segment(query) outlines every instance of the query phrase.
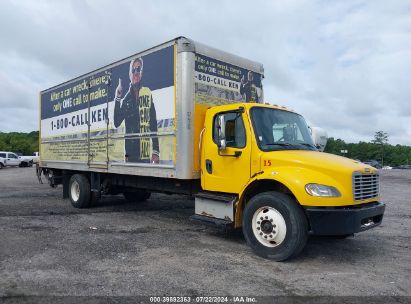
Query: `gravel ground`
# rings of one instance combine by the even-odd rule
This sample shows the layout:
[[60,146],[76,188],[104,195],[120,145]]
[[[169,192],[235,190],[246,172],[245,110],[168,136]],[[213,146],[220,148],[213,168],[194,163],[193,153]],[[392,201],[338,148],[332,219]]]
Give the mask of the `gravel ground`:
[[241,295],[294,296],[411,296],[411,290],[411,201],[411,170],[382,170],[382,199],[388,204],[382,226],[344,240],[316,237],[310,237],[307,246],[299,257],[287,262],[279,263],[263,259],[253,254],[240,233],[227,234],[189,221],[189,217],[194,211],[193,201],[182,196],[155,194],[144,204],[126,203],[122,196],[105,197],[98,206],[84,210],[73,209],[68,200],[62,200],[62,188],[53,189],[37,182],[34,168],[6,168],[0,171],[0,296],[49,295],[92,296],[127,296],[142,295],[159,296],[166,295],[183,296],[218,295],[237,296]]

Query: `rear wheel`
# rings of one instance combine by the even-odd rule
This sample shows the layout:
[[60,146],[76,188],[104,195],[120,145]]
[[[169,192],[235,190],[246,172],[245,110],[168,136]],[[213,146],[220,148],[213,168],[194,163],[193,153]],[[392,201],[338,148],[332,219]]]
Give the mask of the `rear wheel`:
[[137,190],[135,191],[128,191],[123,193],[124,196],[127,201],[132,202],[143,202],[149,199],[151,195],[151,192],[144,190]]
[[90,184],[88,179],[84,175],[80,174],[75,174],[71,176],[69,183],[69,197],[72,205],[77,208],[88,208],[91,204],[91,197]]
[[306,244],[308,233],[308,226],[306,217],[302,209],[295,200],[284,194],[275,192],[264,192],[253,197],[247,204],[244,210],[243,221],[243,233],[248,244],[259,256],[277,261],[282,261],[293,257],[299,254]]

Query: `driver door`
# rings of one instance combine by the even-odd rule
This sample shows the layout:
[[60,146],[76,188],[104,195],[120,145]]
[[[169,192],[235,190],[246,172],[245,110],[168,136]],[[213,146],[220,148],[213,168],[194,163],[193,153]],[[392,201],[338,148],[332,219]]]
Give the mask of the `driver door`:
[[[204,135],[202,165],[202,185],[204,190],[231,193],[240,193],[249,180],[250,176],[251,139],[247,138],[249,128],[247,117],[245,114],[238,111],[220,112],[211,117],[206,120],[208,122],[206,131]],[[219,128],[224,128],[225,134],[226,145],[225,149],[219,149]],[[220,115],[224,115],[224,126],[219,125]]]
[[19,162],[18,156],[13,153],[8,153],[7,164],[12,166],[16,166],[19,165],[20,161]]

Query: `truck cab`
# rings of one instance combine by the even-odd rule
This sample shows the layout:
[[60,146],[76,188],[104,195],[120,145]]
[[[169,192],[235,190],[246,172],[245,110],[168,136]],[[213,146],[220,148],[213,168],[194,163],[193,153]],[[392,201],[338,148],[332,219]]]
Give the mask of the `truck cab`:
[[214,218],[237,227],[242,227],[247,243],[261,256],[278,260],[283,260],[298,254],[304,247],[308,234],[346,236],[378,226],[381,222],[385,207],[379,196],[379,175],[375,168],[350,159],[318,151],[314,144],[308,127],[303,117],[291,110],[284,107],[252,103],[242,103],[209,108],[206,114],[201,145],[201,186],[204,191],[196,199],[196,216],[198,220]]

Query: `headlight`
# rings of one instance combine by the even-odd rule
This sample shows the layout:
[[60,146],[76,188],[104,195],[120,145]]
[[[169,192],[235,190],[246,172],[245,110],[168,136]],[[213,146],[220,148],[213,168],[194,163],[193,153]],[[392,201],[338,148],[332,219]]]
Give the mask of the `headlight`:
[[310,195],[312,196],[325,197],[338,197],[342,195],[340,193],[335,187],[318,184],[307,184],[305,187],[306,192]]

